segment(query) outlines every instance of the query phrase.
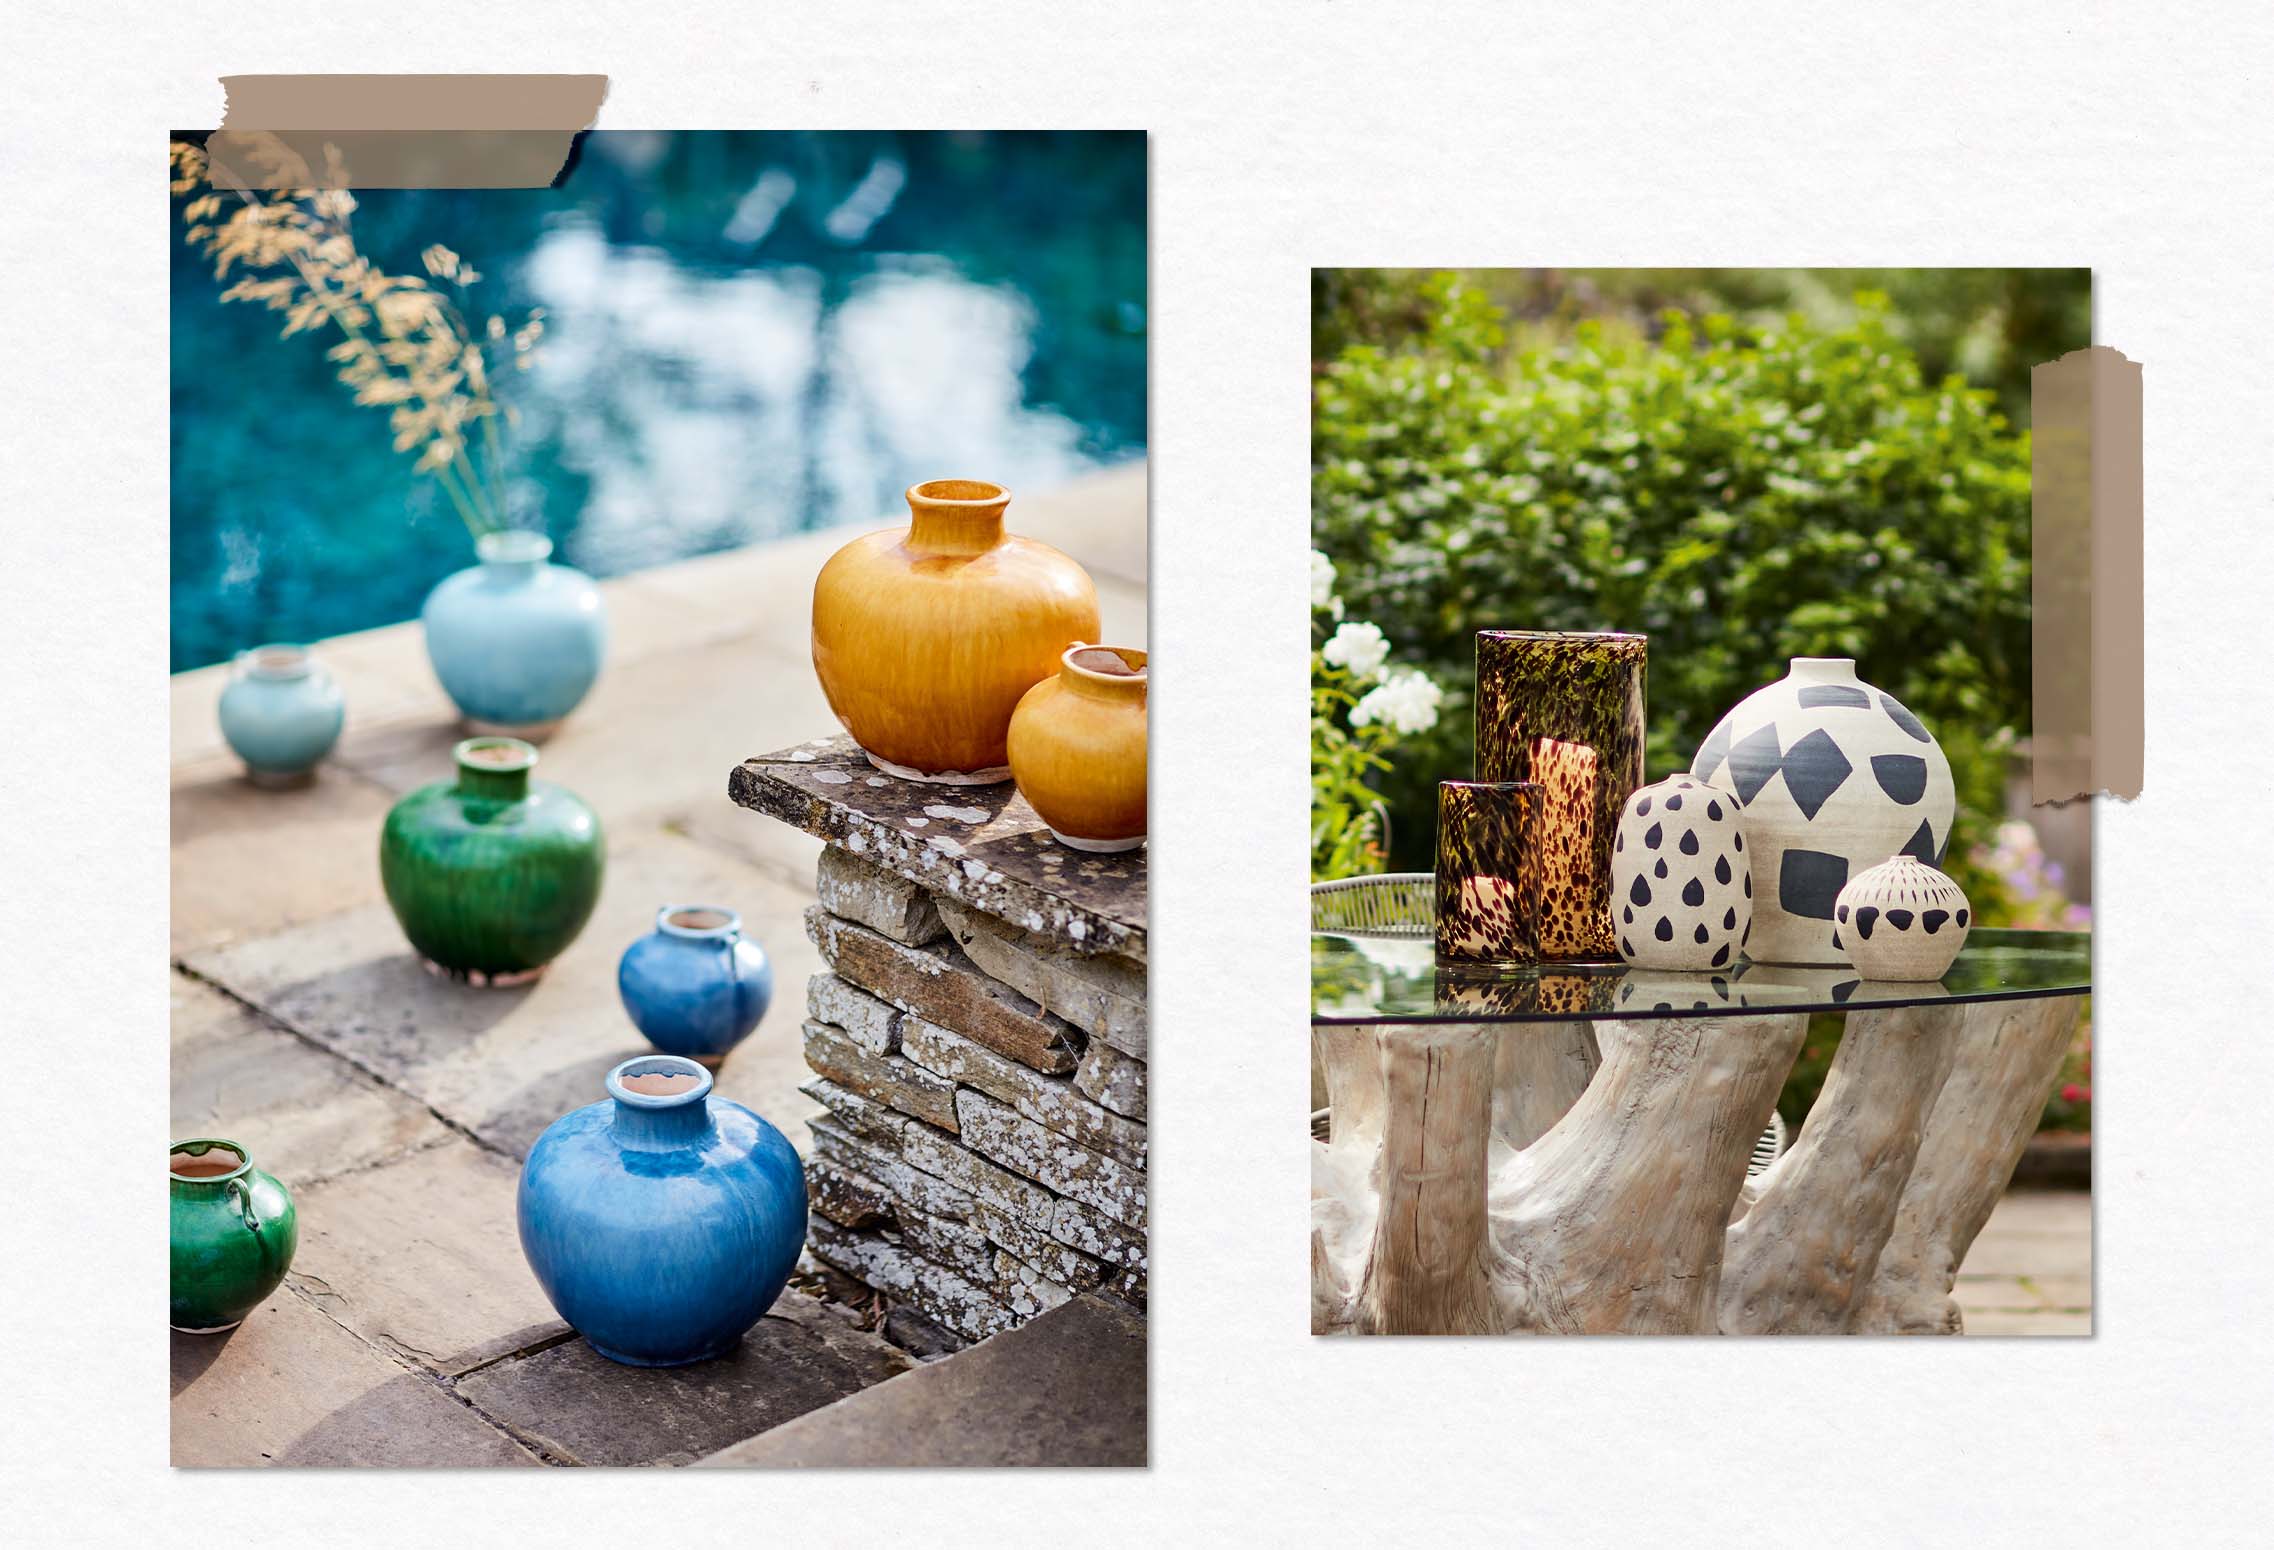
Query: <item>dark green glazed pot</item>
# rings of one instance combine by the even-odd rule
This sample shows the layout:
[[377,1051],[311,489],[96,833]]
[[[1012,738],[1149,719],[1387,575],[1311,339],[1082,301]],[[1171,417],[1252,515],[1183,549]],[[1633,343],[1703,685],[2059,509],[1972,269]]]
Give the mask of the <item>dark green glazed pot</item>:
[[296,1212],[289,1193],[277,1179],[253,1167],[245,1148],[233,1142],[211,1138],[175,1141],[170,1149],[171,1328],[188,1333],[215,1333],[235,1327],[282,1283],[297,1244]]
[[413,948],[437,971],[478,984],[511,984],[532,978],[573,942],[596,906],[604,870],[604,845],[598,818],[582,800],[560,787],[530,779],[538,750],[519,739],[482,736],[456,745],[457,780],[425,786],[398,801],[385,820],[380,843],[381,876],[388,901]]

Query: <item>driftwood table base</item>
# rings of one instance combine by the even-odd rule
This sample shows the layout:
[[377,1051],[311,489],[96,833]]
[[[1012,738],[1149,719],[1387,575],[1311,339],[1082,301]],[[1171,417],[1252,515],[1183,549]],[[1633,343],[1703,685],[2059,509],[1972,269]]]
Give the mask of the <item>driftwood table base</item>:
[[1805,1013],[1621,1022],[1323,1026],[1313,1030],[1333,1117],[1330,1139],[1314,1143],[1312,1324],[1316,1333],[1957,1333],[1961,1319],[1950,1294],[1961,1261],[2003,1191],[2055,1079],[2082,1001],[2063,997],[1854,1010],[1821,1094],[1793,1146],[1749,1183],[1746,1165],[1803,1042]]

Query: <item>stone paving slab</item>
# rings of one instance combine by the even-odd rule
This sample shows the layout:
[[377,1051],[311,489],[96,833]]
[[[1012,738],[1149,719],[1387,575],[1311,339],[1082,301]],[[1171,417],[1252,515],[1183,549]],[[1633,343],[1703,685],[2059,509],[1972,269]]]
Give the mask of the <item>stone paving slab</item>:
[[339,1465],[456,1467],[536,1464],[541,1461],[504,1431],[486,1422],[431,1378],[408,1370],[357,1339],[289,1289],[282,1289],[235,1330],[219,1336],[171,1335],[171,1462],[178,1466]]
[[422,1105],[274,1026],[222,993],[177,973],[173,977],[170,1127],[173,1137],[207,1136],[235,1140],[249,1149],[256,1164],[298,1192],[311,1183],[444,1141],[452,1133]]
[[280,790],[254,787],[231,756],[175,771],[171,792],[170,932],[174,956],[278,930],[383,898],[378,865],[378,833],[393,799],[388,792],[336,766],[323,766],[309,785]]
[[580,1338],[480,1370],[455,1386],[472,1403],[565,1460],[592,1465],[685,1464],[906,1371],[914,1359],[800,1293],[787,1292],[730,1356],[678,1368],[641,1369],[610,1362]]
[[658,832],[636,841],[611,838],[609,868],[596,914],[576,943],[532,986],[485,990],[448,981],[422,970],[384,903],[332,916],[269,937],[191,956],[188,966],[297,1031],[414,1097],[501,1152],[519,1158],[553,1118],[603,1097],[602,1079],[610,1066],[649,1048],[624,1013],[614,983],[622,948],[651,928],[655,909],[666,902],[718,902],[741,909],[748,930],[774,958],[777,1007],[720,1071],[718,1091],[759,1111],[792,1138],[812,1105],[795,1091],[805,1074],[799,1048],[796,986],[823,965],[802,934],[803,897],[787,886],[687,841]]
[[1144,1320],[1102,1299],[1081,1296],[1000,1336],[917,1369],[701,1460],[706,1467],[1144,1467],[1147,1461],[1147,1344]]
[[2093,1332],[2093,1228],[2091,1195],[2086,1191],[2022,1189],[2004,1195],[1970,1249],[1953,1290],[1968,1335],[2090,1336]]
[[569,1335],[569,1327],[559,1320],[522,1255],[515,1221],[519,1167],[460,1139],[445,1145],[307,1190],[298,1196],[300,1239],[290,1278],[301,1295],[368,1342],[444,1376],[456,1376],[484,1363]]

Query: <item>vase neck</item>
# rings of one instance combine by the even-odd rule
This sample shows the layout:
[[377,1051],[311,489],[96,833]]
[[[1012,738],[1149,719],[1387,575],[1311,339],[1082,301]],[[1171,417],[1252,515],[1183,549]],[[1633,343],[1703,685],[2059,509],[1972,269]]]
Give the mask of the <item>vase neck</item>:
[[275,643],[256,646],[240,653],[237,659],[237,671],[242,676],[264,681],[279,682],[294,681],[312,676],[316,662],[307,647],[294,644]]
[[604,1086],[615,1102],[610,1131],[621,1145],[633,1150],[671,1150],[696,1142],[712,1129],[708,1098],[714,1082],[709,1072],[695,1062],[680,1056],[653,1055],[627,1060],[609,1072]]
[[738,913],[720,906],[698,905],[666,905],[657,912],[655,931],[666,937],[698,945],[721,946],[732,945],[741,935],[741,919]]
[[456,789],[464,795],[498,801],[517,801],[527,796],[531,770],[538,758],[536,747],[517,738],[485,737],[464,740],[453,749],[458,771]]
[[252,1167],[249,1155],[235,1143],[213,1139],[194,1139],[172,1143],[169,1156],[169,1190],[171,1198],[195,1198],[220,1194],[231,1182],[248,1176]]
[[1060,679],[1067,689],[1080,697],[1110,703],[1144,705],[1149,681],[1146,652],[1136,649],[1079,644],[1062,653]]
[[1811,683],[1853,683],[1857,681],[1854,658],[1810,657],[1796,657],[1790,660],[1789,675],[1794,680]]
[[548,559],[552,550],[552,541],[542,534],[521,530],[503,530],[481,534],[476,543],[477,553],[486,574],[502,579],[519,579],[535,575]]
[[912,514],[907,542],[910,549],[928,556],[967,557],[987,553],[1003,540],[1003,515],[1011,494],[999,485],[973,480],[934,480],[911,486],[906,495]]

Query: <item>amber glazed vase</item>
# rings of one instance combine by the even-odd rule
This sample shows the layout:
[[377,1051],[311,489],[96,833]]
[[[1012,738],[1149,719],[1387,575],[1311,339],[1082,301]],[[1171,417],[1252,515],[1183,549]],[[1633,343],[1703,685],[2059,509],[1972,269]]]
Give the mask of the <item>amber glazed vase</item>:
[[1008,760],[1021,792],[1061,843],[1086,852],[1122,852],[1143,845],[1147,831],[1147,653],[1133,648],[1076,645],[1062,653],[1057,675],[1033,686],[1018,704],[1008,732]]
[[1529,782],[1541,787],[1540,812],[1532,833],[1534,872],[1538,881],[1537,946],[1543,960],[1616,960],[1617,952],[1610,905],[1610,863],[1619,817],[1628,797],[1643,783],[1646,635],[1617,633],[1480,631],[1476,641],[1475,776],[1480,783]]
[[973,480],[937,480],[910,487],[911,524],[906,530],[871,533],[841,548],[820,571],[814,592],[812,642],[815,669],[832,710],[876,767],[905,778],[951,784],[985,784],[1010,778],[1007,733],[1013,713],[1028,689],[1058,672],[1062,653],[1100,633],[1096,588],[1078,563],[1049,545],[1007,534],[1002,521],[1011,494],[999,485]]
[[1543,789],[1532,782],[1488,784],[1448,781],[1439,784],[1435,877],[1436,902],[1435,931],[1437,958],[1443,964],[1516,964],[1537,962],[1538,885],[1532,837],[1539,813]]

